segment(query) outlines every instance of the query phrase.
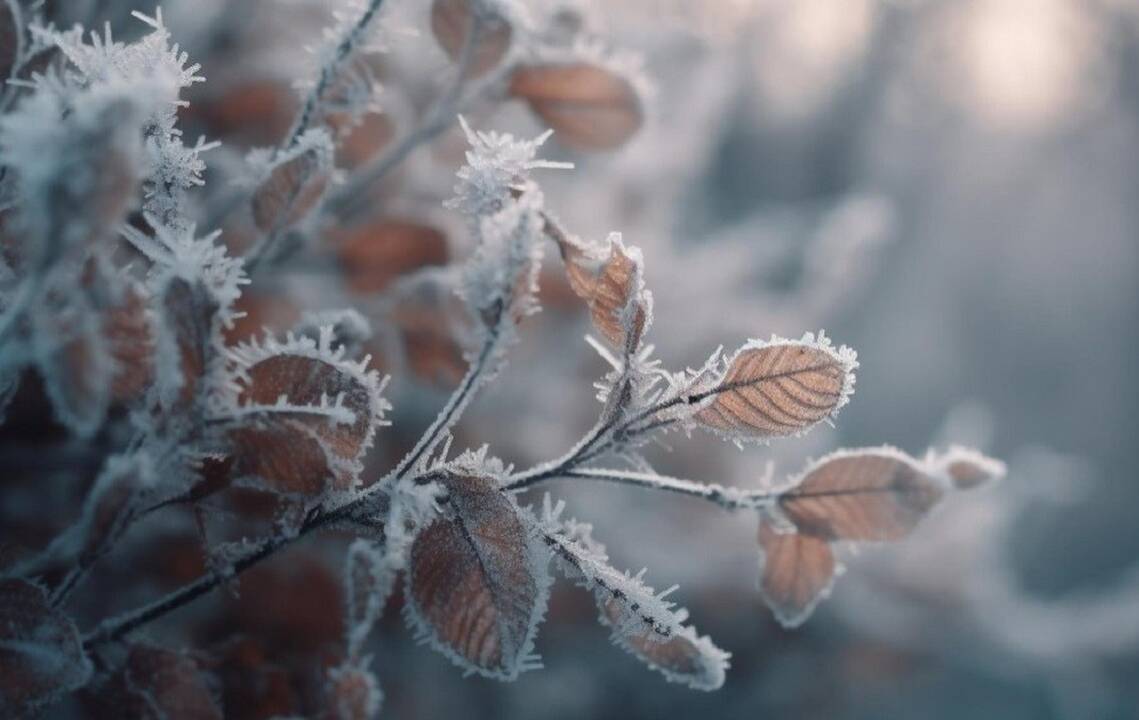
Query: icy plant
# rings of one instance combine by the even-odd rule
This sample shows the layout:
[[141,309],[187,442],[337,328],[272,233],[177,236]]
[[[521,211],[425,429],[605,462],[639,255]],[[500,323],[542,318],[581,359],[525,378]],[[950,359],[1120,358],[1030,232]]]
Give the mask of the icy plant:
[[[562,226],[534,175],[573,166],[539,157],[552,131],[579,149],[609,149],[625,143],[644,122],[646,86],[636,65],[558,14],[542,19],[506,2],[436,0],[430,18],[441,45],[456,61],[453,80],[418,124],[349,176],[337,168],[344,119],[373,112],[375,83],[369,63],[382,2],[351,2],[333,18],[315,79],[301,82],[300,113],[280,145],[247,154],[239,194],[250,223],[243,253],[216,231],[199,232],[194,189],[203,184],[205,141],[187,147],[177,126],[186,90],[204,79],[171,39],[161,16],[138,16],[150,31],[133,44],[78,29],[60,32],[10,2],[0,4],[0,29],[17,40],[2,72],[10,77],[0,129],[6,210],[0,296],[0,386],[7,401],[28,368],[37,371],[59,421],[101,453],[101,469],[75,522],[51,542],[8,563],[0,580],[0,703],[5,715],[28,713],[82,687],[94,704],[134,717],[221,717],[201,659],[139,638],[143,628],[222,586],[304,537],[331,529],[352,536],[344,568],[345,624],[334,662],[326,664],[320,706],[295,711],[328,718],[373,718],[383,702],[367,642],[401,576],[407,621],[414,633],[466,672],[509,681],[541,664],[534,647],[555,575],[589,591],[614,642],[671,681],[704,691],[722,686],[730,655],[696,631],[668,591],[613,566],[590,526],[566,516],[563,502],[532,492],[549,482],[616,483],[694,498],[758,518],[759,591],[781,623],[796,626],[831,592],[847,545],[901,540],[949,493],[1002,476],[1000,463],[960,448],[916,458],[890,447],[843,450],[824,456],[784,482],[741,487],[655,473],[643,451],[670,433],[704,433],[740,446],[799,435],[833,419],[853,394],[857,356],[821,333],[746,341],[731,353],[716,348],[699,368],[675,372],[662,367],[648,341],[654,311],[642,251],[615,232],[602,240],[581,239]],[[533,141],[477,129],[459,117],[469,148],[446,207],[459,216],[475,247],[456,272],[432,276],[461,300],[465,370],[439,412],[393,468],[378,471],[368,452],[398,418],[368,350],[373,332],[365,313],[350,309],[305,315],[290,331],[239,342],[231,339],[244,297],[312,243],[309,239],[351,216],[371,187],[417,148],[451,127],[457,111],[475,102],[521,100],[551,128]],[[546,250],[559,253],[567,287],[587,309],[595,335],[588,341],[612,369],[595,384],[601,409],[595,423],[559,458],[518,470],[487,448],[454,449],[458,421],[479,391],[500,378],[528,317],[539,311],[538,284]],[[152,517],[190,507],[206,560],[204,574],[165,595],[81,629],[65,609],[135,526]],[[225,503],[254,495],[269,504],[268,517],[257,523]]]

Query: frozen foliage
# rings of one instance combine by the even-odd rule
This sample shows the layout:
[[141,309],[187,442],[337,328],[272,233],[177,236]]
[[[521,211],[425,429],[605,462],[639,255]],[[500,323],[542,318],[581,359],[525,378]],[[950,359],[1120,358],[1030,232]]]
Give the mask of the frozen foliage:
[[[717,348],[698,370],[669,371],[646,338],[655,324],[650,255],[615,230],[579,238],[557,217],[534,171],[575,166],[538,157],[544,149],[617,150],[646,129],[650,88],[639,62],[590,31],[577,8],[481,0],[438,0],[429,13],[437,40],[453,63],[448,84],[417,125],[384,135],[374,103],[380,71],[399,74],[374,58],[388,35],[380,0],[337,3],[297,111],[276,139],[251,152],[223,144],[208,188],[202,154],[216,143],[183,144],[180,120],[222,124],[208,109],[196,117],[183,96],[203,79],[156,12],[136,42],[35,22],[17,35],[59,55],[19,77],[0,126],[6,216],[0,270],[0,399],[11,397],[25,367],[37,368],[52,408],[98,476],[68,528],[0,571],[0,708],[26,713],[80,686],[93,706],[153,717],[222,717],[250,686],[290,689],[274,668],[275,656],[244,637],[194,653],[138,642],[134,633],[224,584],[256,597],[256,574],[280,571],[272,556],[302,538],[330,528],[350,536],[337,603],[321,606],[318,587],[276,588],[235,626],[254,634],[269,606],[315,602],[302,621],[336,626],[332,640],[310,628],[280,633],[305,649],[305,677],[322,668],[306,702],[328,718],[375,718],[384,698],[370,642],[399,579],[411,633],[467,673],[507,681],[542,666],[535,645],[554,583],[551,567],[588,593],[614,643],[671,682],[709,692],[724,685],[731,655],[695,630],[670,588],[662,592],[613,565],[588,524],[564,518],[565,503],[544,497],[539,511],[528,504],[531,490],[557,479],[583,488],[609,482],[699,501],[758,519],[759,592],[783,625],[798,625],[832,591],[846,544],[902,540],[946,495],[1003,477],[1003,464],[961,446],[917,460],[891,447],[830,453],[778,486],[736,487],[723,478],[684,479],[655,472],[645,453],[670,433],[701,429],[737,444],[798,436],[833,420],[853,395],[857,356],[822,333],[748,341],[730,355]],[[593,425],[560,456],[519,470],[484,447],[451,454],[485,426],[459,423],[475,397],[502,373],[547,296],[564,310],[582,307],[595,335],[587,340],[610,367],[594,386],[601,406]],[[130,611],[87,618],[80,599],[102,561],[127,556],[129,534],[186,532],[197,577]],[[456,118],[469,147],[441,216],[442,187],[425,167],[404,160],[452,126]],[[531,140],[473,128],[459,111],[508,100],[521,101],[546,128]],[[422,409],[436,400],[414,376],[443,377],[452,388],[437,414]],[[346,229],[364,246],[328,259],[320,245]],[[345,282],[361,263],[391,274],[375,287]],[[468,243],[453,264],[451,242],[427,246],[445,230],[464,228]],[[426,196],[436,208],[399,224],[386,214],[417,211]],[[305,712],[303,702],[269,705],[280,716]],[[540,394],[557,392],[548,376]],[[561,263],[544,263],[552,246]],[[434,291],[430,304],[412,291]]]

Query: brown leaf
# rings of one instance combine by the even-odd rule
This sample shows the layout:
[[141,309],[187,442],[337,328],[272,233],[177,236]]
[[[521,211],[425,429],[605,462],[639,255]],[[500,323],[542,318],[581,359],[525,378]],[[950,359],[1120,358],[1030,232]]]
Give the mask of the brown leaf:
[[454,61],[460,58],[471,31],[473,12],[481,12],[479,33],[475,43],[469,69],[469,76],[478,76],[495,67],[501,62],[511,43],[512,29],[508,22],[492,13],[475,0],[434,0],[431,11],[431,28],[439,44]]
[[460,301],[451,293],[442,291],[436,286],[422,286],[396,299],[390,308],[387,319],[398,331],[407,368],[420,380],[447,388],[454,387],[467,371],[467,364],[457,334],[458,317],[464,315]]
[[719,650],[706,638],[699,638],[690,627],[681,628],[666,639],[651,630],[644,630],[633,635],[620,630],[621,620],[626,611],[619,599],[610,596],[598,600],[604,622],[614,629],[614,639],[626,650],[666,676],[670,681],[682,683],[694,689],[709,691],[719,689],[724,682],[727,654]]
[[194,403],[206,370],[213,322],[218,306],[212,295],[200,281],[192,282],[174,275],[160,291],[158,314],[159,318],[157,333],[156,379],[164,402],[169,406],[184,410]]
[[125,665],[100,687],[94,699],[100,715],[108,717],[136,718],[140,720],[220,720],[223,716],[202,672],[195,661],[183,653],[141,643],[132,645]]
[[627,248],[617,233],[609,236],[605,250],[592,252],[578,240],[567,235],[551,221],[547,220],[546,231],[558,244],[566,269],[567,278],[573,291],[588,304],[593,325],[613,346],[632,350],[639,346],[650,317],[652,299],[644,289],[643,264],[639,248]]
[[834,349],[824,341],[817,342],[810,335],[802,341],[774,340],[770,342],[754,342],[744,346],[731,358],[726,371],[713,388],[698,394],[696,399],[714,397],[711,403],[695,414],[694,419],[704,426],[732,438],[755,439],[795,435],[832,416],[847,400],[853,386],[853,370],[857,366],[853,352],[845,348]]
[[819,601],[828,594],[834,583],[837,565],[833,550],[826,539],[802,533],[780,533],[773,528],[770,521],[762,519],[759,526],[758,537],[760,548],[760,593],[783,627],[794,627],[805,621]]
[[268,176],[255,191],[252,198],[253,218],[258,229],[267,234],[294,226],[306,217],[320,202],[328,185],[331,159],[328,154],[316,147],[309,147],[274,167]]
[[944,493],[942,487],[913,460],[893,449],[841,451],[819,461],[809,468],[797,485],[779,498],[779,507],[801,533],[829,540],[887,541],[903,538],[938,503]]
[[[282,492],[312,495],[331,487],[346,489],[354,484],[361,460],[371,441],[384,408],[378,378],[355,364],[333,359],[330,349],[324,358],[310,346],[299,345],[295,348],[269,349],[245,367],[238,400],[240,407],[263,411],[260,416],[231,429],[228,434],[236,448],[238,472],[259,477],[271,487]],[[351,423],[318,410],[336,405],[351,416]]]
[[124,402],[137,398],[150,386],[154,376],[154,344],[151,321],[147,313],[149,299],[140,287],[132,286],[125,290],[119,302],[103,310],[103,331],[110,344],[110,348],[116,367],[112,388],[112,395],[116,401]]
[[584,150],[611,150],[623,144],[640,128],[643,121],[643,112],[637,92],[629,81],[604,68],[580,63],[564,65],[535,65],[518,68],[513,74],[509,89],[510,95],[527,102],[534,113],[556,132],[556,137],[564,144]]
[[420,532],[412,546],[410,557],[410,615],[421,633],[460,667],[494,678],[513,679],[526,666],[536,626],[544,610],[547,581],[544,559],[539,562],[527,530],[513,501],[499,490],[495,477],[449,476],[443,482],[456,517],[437,520]]
[[18,6],[14,0],[0,0],[0,82],[11,78],[21,51],[23,29]]
[[411,221],[385,219],[346,230],[337,232],[334,237],[337,253],[347,285],[353,292],[363,295],[371,295],[382,292],[395,280],[401,276],[424,267],[447,265],[449,254],[446,236],[435,228]]
[[0,715],[17,718],[25,711],[49,702],[60,694],[74,690],[87,682],[92,668],[84,655],[78,630],[70,619],[49,605],[46,595],[40,587],[20,579],[0,579]]

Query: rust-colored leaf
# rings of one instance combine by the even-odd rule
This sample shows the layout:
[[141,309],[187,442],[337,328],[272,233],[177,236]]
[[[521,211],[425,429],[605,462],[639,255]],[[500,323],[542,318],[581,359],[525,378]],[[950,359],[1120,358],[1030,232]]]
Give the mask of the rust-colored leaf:
[[620,630],[621,618],[628,610],[622,608],[622,600],[609,596],[598,601],[603,621],[614,629],[614,639],[619,645],[673,682],[678,682],[694,689],[709,691],[719,689],[725,678],[727,654],[717,648],[706,638],[698,637],[691,627],[681,627],[665,639],[649,629],[632,634]]
[[944,493],[940,484],[915,462],[897,451],[884,449],[835,453],[810,467],[796,486],[779,498],[780,508],[801,533],[825,539],[872,541],[896,540],[907,535],[939,501]]
[[699,424],[734,439],[758,439],[794,435],[830,418],[847,400],[853,384],[853,370],[856,366],[853,352],[843,348],[836,350],[824,341],[809,337],[801,341],[774,340],[770,342],[754,342],[744,346],[729,361],[726,370],[713,388],[697,396],[715,398],[693,417]]
[[509,90],[511,95],[528,103],[532,111],[554,130],[559,141],[582,150],[611,150],[623,144],[633,136],[643,123],[643,112],[640,99],[631,82],[609,70],[591,65],[578,63],[534,65],[519,68],[512,75]]
[[385,219],[337,233],[335,237],[336,250],[346,283],[353,292],[363,295],[370,295],[382,292],[398,277],[424,267],[446,265],[449,258],[446,236],[435,228],[411,221]]
[[619,348],[632,350],[638,347],[649,322],[651,310],[651,298],[644,288],[642,256],[638,248],[624,246],[619,234],[611,234],[603,250],[596,250],[583,245],[580,241],[567,235],[551,221],[546,221],[546,232],[557,242],[565,265],[568,282],[575,294],[586,302],[595,328],[608,342]]
[[511,679],[525,669],[535,630],[545,606],[546,564],[538,561],[529,535],[512,500],[499,490],[493,477],[449,476],[444,483],[455,518],[436,520],[418,535],[411,548],[409,578],[411,615],[421,633],[460,667],[491,677]]
[[794,532],[779,533],[767,519],[760,521],[758,536],[760,550],[760,592],[780,623],[786,627],[794,627],[805,621],[819,601],[828,594],[833,585],[838,567],[830,541],[816,536]]
[[331,157],[319,147],[309,147],[276,165],[254,192],[252,199],[252,209],[254,221],[258,229],[264,233],[273,233],[296,225],[314,209],[321,200],[328,185]]
[[42,588],[24,580],[11,578],[0,580],[0,716],[16,717],[86,683],[92,668],[84,655],[78,630],[70,619],[50,606]]
[[353,485],[363,456],[385,409],[378,378],[360,365],[339,359],[329,347],[298,342],[292,345],[255,350],[243,370],[238,410],[253,412],[228,432],[235,446],[239,473],[257,476],[272,488],[283,492],[313,495],[331,487],[345,489]]
[[439,44],[454,61],[462,55],[470,33],[475,12],[481,13],[478,35],[475,39],[469,70],[471,76],[481,75],[499,64],[509,48],[512,35],[511,26],[503,19],[492,13],[477,0],[434,0],[431,11],[431,28]]

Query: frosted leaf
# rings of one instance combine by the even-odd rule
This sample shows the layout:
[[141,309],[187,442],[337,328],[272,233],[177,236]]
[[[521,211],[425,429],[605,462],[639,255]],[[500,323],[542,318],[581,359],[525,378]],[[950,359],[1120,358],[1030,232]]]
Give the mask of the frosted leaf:
[[410,556],[408,617],[420,635],[467,672],[512,681],[520,672],[537,666],[531,654],[537,627],[545,612],[549,582],[547,553],[534,538],[512,498],[500,491],[495,477],[447,474],[440,480],[454,517],[441,517],[422,530],[412,544]]
[[621,620],[627,610],[621,600],[610,598],[599,602],[602,622],[613,628],[613,641],[652,668],[663,674],[667,680],[685,685],[693,689],[708,691],[717,690],[723,685],[730,655],[714,645],[708,637],[700,637],[691,626],[682,627],[670,637],[662,638],[651,632],[629,632],[622,629]]
[[475,13],[480,14],[481,25],[477,41],[472,51],[469,73],[473,76],[481,75],[499,64],[509,49],[513,32],[510,23],[496,12],[496,8],[483,0],[434,0],[431,9],[431,28],[438,43],[452,60],[460,59],[469,34]]
[[335,147],[326,130],[316,129],[307,132],[293,145],[282,151],[264,166],[262,178],[254,190],[251,202],[254,221],[258,229],[267,234],[273,234],[295,226],[301,222],[316,208],[329,184]]
[[845,346],[835,349],[821,332],[817,338],[809,332],[799,342],[775,337],[768,341],[751,340],[724,362],[723,373],[706,387],[696,386],[687,401],[691,404],[704,403],[692,417],[696,424],[732,440],[752,440],[800,434],[820,422],[829,421],[848,400],[853,391],[856,354]]
[[722,685],[729,655],[714,646],[708,638],[698,637],[692,627],[684,625],[688,612],[666,599],[674,588],[659,594],[643,582],[641,573],[634,576],[618,571],[609,564],[604,547],[593,539],[591,526],[571,520],[560,520],[563,503],[553,506],[546,495],[539,529],[544,541],[557,558],[557,564],[566,576],[592,592],[598,604],[601,621],[611,628],[614,642],[664,675],[668,680],[685,684],[695,689],[714,690]]
[[9,79],[12,75],[17,63],[21,57],[23,41],[23,25],[19,6],[15,0],[0,0],[0,81]]
[[380,615],[394,586],[396,569],[380,548],[363,539],[358,539],[348,548],[345,579],[347,603],[347,649],[349,657],[359,657],[367,638]]
[[209,361],[214,320],[219,308],[214,297],[202,282],[189,280],[180,276],[172,276],[158,292],[156,363],[156,386],[161,400],[167,408],[185,411],[200,400],[200,393]]
[[92,669],[83,652],[80,636],[75,625],[67,616],[50,606],[45,593],[40,587],[24,580],[10,578],[0,580],[0,713],[7,717],[17,717],[87,683]]
[[350,661],[330,670],[325,688],[326,694],[321,720],[370,720],[378,716],[382,704],[383,694],[373,672],[364,664]]
[[345,282],[350,290],[361,295],[371,295],[382,292],[400,277],[421,268],[446,265],[449,259],[448,243],[445,235],[434,227],[411,221],[384,219],[337,233],[335,237],[337,255]]
[[49,292],[46,302],[33,308],[32,319],[35,357],[57,416],[70,429],[80,436],[91,436],[101,425],[111,401],[111,387],[115,372],[115,366],[110,347],[102,332],[101,319],[84,294],[72,291],[71,298],[64,300],[60,291]]
[[215,407],[214,414],[233,423],[228,435],[238,449],[238,471],[258,477],[276,490],[312,495],[330,487],[347,490],[355,484],[364,453],[371,447],[375,432],[390,406],[381,394],[383,383],[375,372],[367,369],[368,357],[358,362],[344,359],[344,347],[332,348],[333,329],[325,326],[317,339],[290,336],[284,343],[268,338],[264,343],[239,346],[232,350],[237,396],[236,405]]
[[149,235],[133,227],[122,227],[123,237],[140,252],[155,264],[151,276],[151,292],[158,295],[173,275],[190,282],[200,281],[216,305],[218,322],[225,327],[231,326],[233,321],[233,305],[241,295],[241,287],[249,282],[240,259],[229,256],[226,247],[218,242],[220,231],[198,238],[193,224],[182,228],[166,225],[153,215],[146,215],[146,219],[153,229],[153,235]]
[[460,123],[472,148],[466,152],[466,164],[457,172],[458,182],[454,189],[455,197],[445,203],[447,207],[458,210],[471,217],[492,215],[502,210],[510,200],[529,184],[532,170],[545,168],[556,169],[572,169],[572,164],[537,159],[537,152],[553,131],[548,131],[533,140],[518,140],[511,134],[473,131],[461,115]]
[[760,551],[759,558],[760,592],[765,602],[772,610],[780,624],[789,628],[798,626],[808,618],[819,602],[830,594],[836,577],[841,571],[830,542],[824,538],[796,532],[782,532],[765,518],[760,521],[758,536]]
[[594,327],[612,346],[632,352],[639,346],[651,318],[652,298],[644,286],[642,253],[639,248],[625,246],[619,233],[611,233],[602,249],[590,247],[561,233],[556,233],[555,238],[558,242],[571,288],[588,305]]
[[1003,478],[1007,471],[1005,464],[998,460],[990,458],[975,450],[959,446],[952,446],[944,453],[931,455],[926,462],[932,473],[947,478],[956,489],[964,490],[972,489]]
[[128,401],[140,395],[153,381],[155,348],[152,322],[148,308],[150,299],[144,288],[130,281],[121,291],[119,299],[103,310],[103,331],[110,346],[110,351],[116,365],[111,395],[118,401]]
[[542,253],[542,244],[538,242],[541,222],[538,212],[541,202],[540,194],[535,190],[524,194],[495,214],[482,217],[479,224],[480,245],[462,269],[460,295],[486,328],[496,328],[507,316],[516,321],[539,310],[535,297]]
[[196,720],[220,720],[224,717],[207,679],[194,660],[187,654],[147,644],[131,644],[125,664],[98,688],[94,700],[104,715],[137,718],[141,720],[172,720],[176,718],[192,718]]
[[779,496],[778,508],[800,532],[829,540],[887,541],[900,539],[908,534],[940,500],[944,493],[943,486],[916,461],[896,449],[886,447],[878,449],[846,450],[833,453],[811,464],[789,490]]
[[509,88],[510,96],[526,101],[533,112],[558,134],[559,141],[582,150],[612,150],[627,142],[643,124],[644,116],[641,100],[633,84],[626,78],[608,68],[584,63],[566,64],[537,64],[520,67],[512,75]]

